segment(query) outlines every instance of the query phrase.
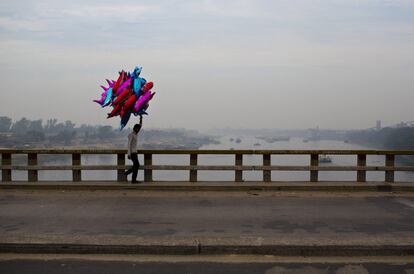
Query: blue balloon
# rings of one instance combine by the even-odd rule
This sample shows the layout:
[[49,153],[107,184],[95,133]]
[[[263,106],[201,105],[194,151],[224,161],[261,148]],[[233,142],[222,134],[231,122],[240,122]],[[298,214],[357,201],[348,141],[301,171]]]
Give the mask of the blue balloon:
[[112,97],[113,93],[112,88],[110,88],[107,90],[107,94],[105,99],[102,105],[102,107],[106,107],[107,106],[111,103],[112,99]]
[[142,78],[137,77],[139,78],[134,79],[133,86],[133,90],[135,94],[137,97],[137,99],[140,95],[140,91],[142,86],[142,81],[140,79]]
[[122,130],[127,124],[130,118],[131,114],[130,110],[129,112],[128,112],[121,118],[120,125],[120,130]]
[[133,90],[135,94],[137,97],[137,99],[140,95],[140,93],[142,86],[146,84],[147,83],[146,79],[139,77],[138,77],[134,79],[133,86]]
[[137,67],[139,66],[135,67],[134,71],[133,71],[131,76],[134,78],[138,78],[142,70],[142,67]]

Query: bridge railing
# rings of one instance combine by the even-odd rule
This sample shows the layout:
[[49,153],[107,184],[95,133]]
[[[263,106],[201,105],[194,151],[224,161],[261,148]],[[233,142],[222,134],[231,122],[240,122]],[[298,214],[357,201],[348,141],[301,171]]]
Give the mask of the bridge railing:
[[[144,181],[153,182],[153,172],[159,170],[189,170],[189,182],[198,182],[198,170],[209,171],[234,171],[234,182],[243,182],[243,171],[262,171],[262,182],[272,182],[272,171],[309,171],[309,182],[319,182],[319,171],[356,171],[356,182],[366,182],[367,171],[384,171],[384,182],[394,182],[394,175],[396,171],[414,171],[414,166],[395,166],[395,159],[396,155],[414,155],[414,150],[399,150],[395,151],[387,150],[139,150],[138,153],[144,155],[144,163],[141,167],[144,171]],[[3,182],[12,181],[12,170],[21,170],[28,171],[28,182],[38,182],[38,171],[48,170],[57,171],[67,170],[72,171],[72,181],[77,182],[82,181],[82,170],[117,170],[117,181],[121,182],[127,180],[123,172],[127,167],[125,161],[126,150],[118,149],[0,149],[2,178]],[[294,166],[288,165],[272,165],[271,155],[309,155],[309,165]],[[352,155],[356,157],[357,166],[320,165],[319,160],[320,155]],[[81,155],[96,155],[94,154],[117,155],[117,165],[82,165],[81,160]],[[153,163],[153,155],[189,155],[189,165],[158,165]],[[198,165],[199,155],[234,155],[234,165]],[[71,155],[72,161],[70,165],[38,165],[38,155],[57,155]],[[257,155],[262,157],[262,165],[243,165],[243,159],[244,155]],[[385,159],[385,165],[375,166],[367,165],[367,155],[382,155]],[[16,154],[27,154],[27,165],[13,165],[11,157]]]

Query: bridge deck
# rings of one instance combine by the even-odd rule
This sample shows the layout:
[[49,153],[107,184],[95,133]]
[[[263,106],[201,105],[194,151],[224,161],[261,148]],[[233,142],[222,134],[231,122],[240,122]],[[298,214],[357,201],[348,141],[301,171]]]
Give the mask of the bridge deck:
[[[2,190],[0,194],[0,250],[10,252],[10,244],[41,244],[46,251],[50,244],[75,245],[110,245],[113,252],[122,251],[122,246],[140,245],[164,247],[179,247],[177,252],[190,253],[217,253],[229,251],[242,252],[239,246],[250,247],[276,246],[283,247],[301,246],[324,247],[331,246],[333,252],[336,246],[362,247],[366,249],[388,246],[414,246],[414,194],[366,193],[313,193],[273,192],[161,192],[101,191],[50,191],[34,192],[18,190]],[[282,252],[268,249],[267,251],[257,250],[251,252]],[[96,252],[106,252],[110,249],[98,248]],[[159,250],[160,253],[175,251]],[[153,253],[158,251],[146,249]]]

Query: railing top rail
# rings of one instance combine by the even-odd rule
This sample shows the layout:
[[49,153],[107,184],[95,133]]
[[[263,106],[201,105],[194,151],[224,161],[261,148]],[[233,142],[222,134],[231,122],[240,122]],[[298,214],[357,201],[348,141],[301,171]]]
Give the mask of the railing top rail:
[[[336,155],[410,155],[414,155],[414,150],[231,150],[225,149],[203,150],[173,149],[140,149],[137,151],[141,154],[220,154],[228,154],[232,155],[241,154],[256,154],[293,155],[325,154]],[[45,148],[38,149],[0,149],[0,153],[23,154],[33,153],[42,154],[72,154],[76,153],[83,154],[118,154],[127,153],[127,149],[108,149],[86,148],[77,148],[63,149],[55,148],[43,149]]]

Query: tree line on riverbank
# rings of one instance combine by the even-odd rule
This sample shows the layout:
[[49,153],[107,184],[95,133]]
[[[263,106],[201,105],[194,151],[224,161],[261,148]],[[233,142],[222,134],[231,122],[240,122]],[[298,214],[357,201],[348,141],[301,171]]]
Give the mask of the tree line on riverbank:
[[[69,120],[61,122],[54,118],[48,119],[44,122],[40,119],[31,120],[26,118],[14,121],[10,117],[4,116],[0,116],[0,147],[20,148],[21,147],[60,147],[64,146],[111,147],[126,147],[126,136],[130,133],[130,128],[120,131],[108,125],[91,125],[83,124],[79,126]],[[196,131],[181,129],[143,129],[140,138],[144,141],[140,144],[146,148],[198,148],[205,144],[214,143],[215,141],[212,137],[203,135]]]
[[414,127],[407,127],[393,128],[387,127],[379,130],[366,130],[354,131],[348,134],[348,140],[354,143],[358,143],[363,144],[389,149],[399,150],[400,149],[414,149]]

